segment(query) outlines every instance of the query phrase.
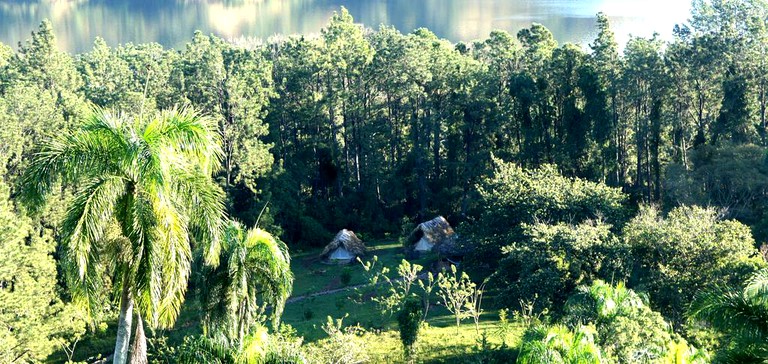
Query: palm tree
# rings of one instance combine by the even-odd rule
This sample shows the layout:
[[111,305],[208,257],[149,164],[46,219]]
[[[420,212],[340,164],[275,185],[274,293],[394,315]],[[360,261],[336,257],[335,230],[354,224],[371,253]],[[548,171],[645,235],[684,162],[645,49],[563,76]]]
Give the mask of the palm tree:
[[[75,299],[93,306],[100,284],[99,263],[110,262],[115,284],[121,293],[114,362],[121,364],[127,362],[132,320],[135,308],[137,319],[137,348],[144,348],[143,320],[153,327],[168,328],[175,322],[185,295],[191,264],[191,238],[200,245],[209,264],[217,264],[220,235],[224,216],[223,193],[209,176],[220,167],[220,142],[215,123],[187,109],[176,109],[147,117],[129,118],[118,113],[96,110],[73,132],[45,141],[34,156],[23,178],[22,196],[33,212],[38,210],[60,182],[75,191],[60,228],[64,253],[63,262],[69,287]],[[146,353],[134,352],[137,361],[146,360]],[[116,225],[118,233],[108,236],[107,231]]]
[[547,329],[543,327],[535,328],[526,334],[521,345],[520,355],[518,362],[522,364],[594,364],[599,364],[601,360],[601,351],[594,341],[594,329],[585,326],[579,327],[577,331],[573,332],[563,325],[557,325]]
[[578,287],[577,292],[568,299],[565,305],[565,310],[571,325],[577,325],[590,322],[598,324],[610,322],[618,316],[622,315],[626,315],[633,311],[639,310],[645,306],[644,297],[627,288],[622,282],[612,285],[600,280],[596,280],[592,285]]
[[[613,285],[597,279],[591,285],[578,287],[577,293],[568,298],[565,305],[565,316],[564,321],[572,327],[587,324],[594,325],[598,332],[597,343],[602,349],[603,355],[613,361],[626,362],[709,363],[707,352],[691,346],[684,340],[669,333],[669,326],[658,313],[652,311],[647,305],[647,301],[643,294],[639,294],[628,288],[621,282]],[[634,332],[634,335],[622,335],[621,332]]]
[[719,361],[734,363],[765,363],[768,359],[768,270],[761,270],[754,274],[747,282],[744,288],[740,289],[725,287],[718,287],[710,291],[698,295],[691,306],[690,316],[708,323],[715,330],[724,335],[722,342],[727,344],[722,352],[718,353]]
[[290,258],[286,245],[261,229],[255,228],[247,230],[238,222],[230,221],[224,230],[224,236],[221,249],[220,265],[203,269],[200,298],[205,310],[203,321],[205,333],[214,331],[221,332],[230,340],[242,345],[244,337],[250,333],[252,324],[259,321],[257,316],[263,313],[267,305],[271,306],[274,326],[278,324],[286,301],[292,291],[293,277],[290,268]]

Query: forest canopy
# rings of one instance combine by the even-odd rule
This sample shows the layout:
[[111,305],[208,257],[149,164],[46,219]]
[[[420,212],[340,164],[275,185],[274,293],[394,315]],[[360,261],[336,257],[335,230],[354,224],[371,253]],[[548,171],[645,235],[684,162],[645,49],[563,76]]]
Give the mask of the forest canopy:
[[[764,328],[757,325],[755,337],[728,329],[719,313],[733,307],[709,292],[723,292],[756,317],[766,317],[765,277],[768,231],[768,7],[764,1],[694,1],[690,21],[675,27],[672,40],[635,37],[620,47],[605,14],[597,14],[597,37],[586,47],[557,43],[549,29],[536,23],[514,35],[499,30],[478,41],[451,43],[422,28],[406,34],[392,27],[364,28],[343,7],[317,36],[290,36],[235,43],[197,31],[183,49],[165,49],[157,43],[110,45],[98,37],[89,52],[72,55],[58,50],[52,24],[46,20],[17,49],[0,44],[0,327],[0,362],[41,362],[57,351],[71,352],[85,334],[113,329],[125,352],[147,352],[144,326],[154,339],[173,327],[186,306],[200,310],[201,334],[184,338],[179,361],[193,362],[208,354],[234,359],[251,349],[284,344],[280,355],[295,355],[278,323],[295,283],[291,254],[324,247],[340,229],[353,230],[366,241],[396,241],[420,223],[442,215],[455,227],[466,254],[461,271],[432,273],[406,261],[392,271],[363,262],[374,291],[385,281],[394,300],[362,294],[391,315],[398,310],[407,356],[414,355],[420,325],[427,319],[433,288],[457,322],[473,316],[478,336],[484,291],[494,309],[527,307],[526,326],[515,353],[525,362],[539,362],[535,355],[564,349],[546,347],[552,337],[571,343],[587,357],[624,363],[644,349],[655,361],[676,356],[707,357],[697,350],[765,358]],[[363,336],[328,317],[325,345],[351,350]],[[607,297],[624,305],[614,311],[598,305]],[[646,347],[634,337],[646,326],[651,332]],[[154,360],[169,353],[150,347]],[[414,299],[410,283],[425,295]],[[316,349],[315,356],[332,355],[330,350]],[[464,300],[448,309],[457,296]]]

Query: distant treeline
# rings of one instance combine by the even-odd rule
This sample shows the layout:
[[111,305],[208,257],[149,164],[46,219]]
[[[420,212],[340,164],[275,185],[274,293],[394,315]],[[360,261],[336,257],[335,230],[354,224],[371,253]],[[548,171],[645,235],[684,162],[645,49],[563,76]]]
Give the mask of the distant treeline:
[[263,213],[259,225],[281,227],[284,240],[293,246],[324,244],[340,227],[362,231],[366,238],[400,233],[404,226],[440,213],[455,223],[480,215],[476,183],[494,170],[493,157],[531,167],[554,163],[562,173],[622,188],[636,202],[658,203],[670,208],[682,203],[724,207],[724,213],[752,225],[758,241],[768,238],[768,159],[765,148],[768,143],[768,7],[757,0],[695,2],[689,23],[675,27],[673,41],[666,43],[657,38],[631,38],[621,54],[605,14],[597,14],[598,36],[586,50],[572,44],[558,45],[549,30],[537,23],[513,36],[503,31],[492,32],[486,40],[453,44],[422,28],[406,35],[388,26],[375,31],[356,25],[346,9],[336,13],[318,38],[290,37],[251,46],[236,45],[197,32],[185,49],[167,50],[156,44],[129,44],[111,48],[98,38],[90,52],[72,56],[58,51],[50,24],[46,21],[18,51],[0,46],[0,169],[6,181],[13,186],[40,137],[66,131],[92,105],[133,113],[187,104],[218,120],[224,143],[224,169],[217,177],[230,198],[230,213],[250,225]]

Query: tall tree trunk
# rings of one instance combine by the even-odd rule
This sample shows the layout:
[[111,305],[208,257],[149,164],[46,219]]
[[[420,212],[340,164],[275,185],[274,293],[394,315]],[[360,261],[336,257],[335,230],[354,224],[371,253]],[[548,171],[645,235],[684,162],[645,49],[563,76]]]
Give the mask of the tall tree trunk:
[[137,316],[136,331],[135,331],[133,344],[131,348],[130,364],[148,364],[147,353],[147,349],[146,338],[144,329],[143,324],[143,320],[140,314],[136,310]]
[[124,279],[121,298],[120,311],[118,322],[115,350],[113,356],[113,364],[128,364],[128,355],[133,313],[133,307],[134,303],[130,291],[128,283]]
[[441,165],[440,154],[441,144],[440,140],[441,136],[441,114],[442,113],[438,112],[433,119],[433,162],[434,174],[433,178],[437,185],[440,179],[441,169]]

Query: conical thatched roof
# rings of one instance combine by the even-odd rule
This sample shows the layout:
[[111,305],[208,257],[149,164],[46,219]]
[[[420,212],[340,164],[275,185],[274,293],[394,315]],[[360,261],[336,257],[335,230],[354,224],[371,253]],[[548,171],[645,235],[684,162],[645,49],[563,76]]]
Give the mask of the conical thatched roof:
[[353,231],[344,229],[339,232],[329,244],[325,247],[320,256],[323,259],[328,259],[331,254],[339,248],[343,248],[355,256],[361,256],[366,254],[366,247]]
[[420,251],[432,250],[434,248],[440,249],[441,251],[456,244],[456,234],[446,219],[442,215],[431,220],[421,223],[412,231],[408,238],[409,245],[415,250]]

